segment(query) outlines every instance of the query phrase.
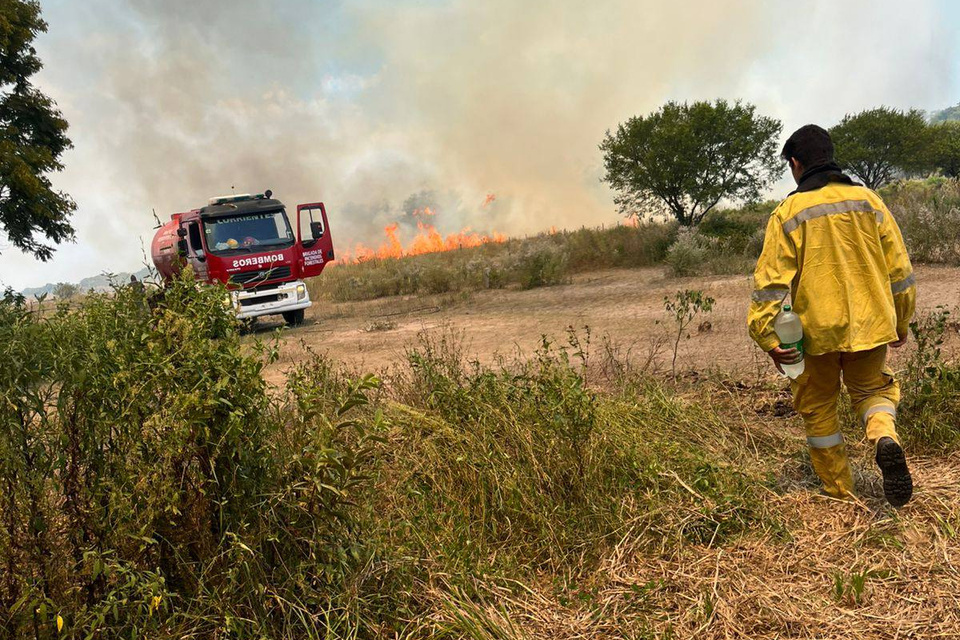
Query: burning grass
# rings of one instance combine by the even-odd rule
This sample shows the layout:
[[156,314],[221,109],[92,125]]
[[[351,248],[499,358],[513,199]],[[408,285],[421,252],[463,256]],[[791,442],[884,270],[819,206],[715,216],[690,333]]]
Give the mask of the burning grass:
[[[337,265],[310,283],[312,297],[340,302],[372,299],[385,296],[430,294],[512,287],[526,289],[565,283],[574,272],[603,268],[648,266],[661,262],[676,234],[675,225],[643,224],[639,226],[619,226],[603,229],[584,229],[543,234],[530,238],[496,241],[401,257],[375,257],[358,262]],[[397,251],[403,251],[398,242]]]
[[[341,254],[340,262],[347,264],[355,264],[375,260],[394,259],[419,255],[472,248],[492,243],[501,243],[506,241],[506,236],[498,233],[487,235],[472,232],[468,229],[444,236],[432,225],[420,219],[417,223],[418,233],[405,247],[399,237],[399,223],[389,224],[384,230],[386,240],[376,249],[362,245],[357,245],[350,251]],[[427,206],[421,210],[414,211],[412,215],[419,218],[436,214]]]

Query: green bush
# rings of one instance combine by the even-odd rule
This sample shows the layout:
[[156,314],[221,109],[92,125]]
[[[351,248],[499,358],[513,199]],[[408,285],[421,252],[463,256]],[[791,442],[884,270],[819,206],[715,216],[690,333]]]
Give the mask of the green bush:
[[704,267],[716,249],[716,243],[709,238],[697,233],[696,229],[688,228],[681,231],[677,239],[668,250],[665,261],[674,276],[683,276],[704,275]]
[[955,363],[946,363],[941,350],[951,313],[939,306],[935,311],[921,315],[909,326],[916,345],[901,379],[902,401],[898,410],[901,435],[910,446],[930,450],[949,450],[960,444],[960,428],[955,417],[960,413],[960,367]]
[[275,636],[306,622],[319,628],[354,560],[351,550],[355,546],[350,500],[364,482],[378,436],[345,414],[365,403],[365,394],[377,385],[373,378],[343,385],[331,405],[313,401],[308,368],[293,374],[287,400],[270,400],[260,373],[269,356],[265,347],[250,355],[242,346],[236,321],[221,288],[196,286],[189,272],[149,301],[138,288],[123,287],[111,295],[93,294],[72,310],[63,305],[51,314],[31,310],[10,294],[0,304],[0,336],[5,348],[0,374],[0,469],[4,498],[0,503],[0,566],[4,566],[0,600],[10,634],[38,638],[144,636],[229,633],[235,637]]
[[637,226],[618,225],[608,228],[583,228],[569,232],[563,232],[550,237],[566,246],[571,269],[578,271],[583,271],[606,268],[641,267],[659,264],[663,261],[667,250],[676,237],[678,225],[674,223],[660,223],[644,222]]
[[511,256],[511,260],[504,266],[504,272],[516,274],[515,278],[522,289],[528,289],[564,283],[567,279],[567,255],[562,247],[546,243],[526,244],[521,253]]
[[[756,263],[756,256],[743,255],[747,252],[744,248],[738,252],[725,246],[727,239],[708,235],[695,228],[681,229],[676,239],[667,252],[665,262],[673,275],[678,277],[746,273]],[[754,247],[743,240],[743,247]]]
[[731,253],[754,259],[758,258],[762,247],[763,234],[768,220],[778,202],[769,201],[749,205],[736,209],[722,209],[711,212],[698,227],[700,234],[716,239],[720,250],[725,253]]

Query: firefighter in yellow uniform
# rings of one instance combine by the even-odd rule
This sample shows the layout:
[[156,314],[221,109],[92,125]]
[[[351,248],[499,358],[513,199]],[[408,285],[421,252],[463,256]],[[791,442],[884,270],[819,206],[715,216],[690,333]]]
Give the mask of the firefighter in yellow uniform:
[[[896,410],[900,397],[899,387],[886,363],[887,347],[901,347],[907,339],[909,322],[914,312],[916,291],[912,267],[897,223],[879,196],[845,176],[833,159],[833,144],[826,130],[810,124],[792,134],[781,153],[788,162],[798,186],[774,211],[767,225],[763,250],[756,267],[748,323],[751,336],[779,368],[804,358],[805,370],[792,384],[794,406],[804,421],[812,465],[823,482],[825,493],[838,498],[853,494],[853,480],[838,419],[837,403],[842,375],[856,413],[865,428],[867,438],[875,447],[886,499],[896,507],[907,503],[912,495],[912,481],[895,427]],[[788,293],[804,328],[803,350],[781,348],[773,323]]]

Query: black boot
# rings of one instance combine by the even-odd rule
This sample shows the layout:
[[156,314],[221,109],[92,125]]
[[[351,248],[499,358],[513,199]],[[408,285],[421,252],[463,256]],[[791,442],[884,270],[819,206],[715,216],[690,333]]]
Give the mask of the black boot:
[[896,441],[889,437],[883,437],[877,442],[876,453],[876,461],[883,475],[883,488],[885,497],[890,504],[895,507],[901,507],[911,500],[913,489],[912,478],[907,466],[903,449]]

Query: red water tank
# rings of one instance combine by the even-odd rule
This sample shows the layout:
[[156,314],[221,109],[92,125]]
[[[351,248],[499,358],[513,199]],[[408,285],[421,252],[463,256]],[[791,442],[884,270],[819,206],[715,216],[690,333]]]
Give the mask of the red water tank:
[[151,257],[159,273],[164,280],[169,280],[183,267],[184,261],[178,256],[178,242],[180,238],[177,233],[180,227],[180,219],[182,214],[173,214],[170,221],[161,226],[157,231],[151,243]]

